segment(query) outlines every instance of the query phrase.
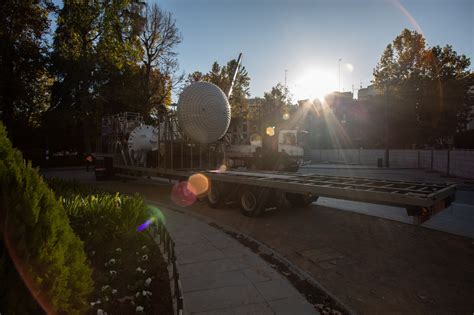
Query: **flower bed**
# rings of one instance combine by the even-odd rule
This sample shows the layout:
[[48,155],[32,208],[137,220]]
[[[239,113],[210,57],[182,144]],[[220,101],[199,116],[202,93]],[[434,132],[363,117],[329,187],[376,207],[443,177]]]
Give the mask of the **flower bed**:
[[92,266],[95,288],[90,300],[91,314],[133,314],[138,313],[169,314],[173,313],[173,309],[167,265],[163,260],[159,247],[147,229],[141,231],[139,227],[151,217],[150,211],[139,196],[132,197],[116,194],[101,192],[89,186],[85,186],[76,182],[56,179],[49,179],[48,183],[60,199],[70,219],[70,224],[77,235],[83,240],[85,249]]

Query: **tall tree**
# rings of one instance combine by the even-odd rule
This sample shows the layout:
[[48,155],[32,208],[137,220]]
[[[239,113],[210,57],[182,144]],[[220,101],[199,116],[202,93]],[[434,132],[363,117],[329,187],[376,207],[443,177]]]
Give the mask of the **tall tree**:
[[291,100],[289,96],[289,91],[287,87],[280,83],[279,83],[269,91],[264,93],[264,97],[260,104],[260,115],[261,128],[265,129],[266,127],[279,125],[283,120],[283,116],[290,113]]
[[66,149],[62,146],[67,144],[82,147],[82,139],[86,137],[84,125],[86,121],[94,120],[96,111],[94,100],[97,94],[95,90],[96,82],[97,59],[95,47],[95,42],[101,34],[100,26],[101,8],[99,2],[92,1],[88,2],[65,0],[62,7],[59,11],[57,21],[57,28],[54,35],[52,58],[52,71],[55,75],[56,79],[52,89],[52,96],[51,107],[45,118],[47,131],[50,136],[50,145],[55,149]]
[[407,147],[416,144],[420,145],[446,143],[446,139],[451,139],[456,131],[462,129],[466,122],[467,110],[464,100],[467,87],[462,78],[467,77],[470,60],[463,55],[459,55],[449,46],[442,48],[438,46],[427,48],[423,36],[415,31],[405,29],[392,43],[388,45],[374,71],[374,82],[377,88],[385,95],[384,122],[388,127],[388,132],[385,140],[393,147]]
[[171,94],[178,84],[182,82],[183,78],[183,74],[177,74],[178,66],[175,49],[182,39],[177,27],[176,22],[171,13],[163,11],[157,4],[146,6],[144,17],[145,16],[146,21],[140,35],[140,39],[144,52],[142,60],[143,89],[145,96],[145,107],[150,111],[154,111],[156,115],[166,110],[162,106],[167,106],[171,104]]
[[[119,1],[79,1],[65,0],[58,16],[58,25],[54,38],[54,49],[52,55],[53,64],[52,68],[57,78],[53,90],[52,107],[46,118],[50,131],[57,139],[56,150],[68,145],[77,149],[90,152],[92,148],[91,141],[99,131],[101,117],[105,114],[110,114],[125,110],[143,112],[144,98],[140,88],[140,63],[143,53],[139,37],[143,27],[144,19],[141,14],[144,3],[135,0]],[[70,139],[84,139],[75,143]],[[57,133],[59,128],[66,132]],[[56,137],[60,133],[64,137]]]
[[47,0],[20,1],[6,0],[0,2],[0,54],[0,118],[8,128],[14,144],[21,144],[20,139],[28,143],[25,130],[38,125],[40,115],[47,109],[49,101],[48,87],[50,79],[46,68],[47,60],[47,44],[45,37],[49,29],[49,20],[48,16],[53,10],[52,4]]
[[[247,71],[244,66],[241,66],[238,71],[234,84],[231,96],[229,100],[231,106],[232,116],[234,120],[242,118],[247,118],[249,114],[249,111],[247,99],[250,95],[249,88],[250,82],[250,78]],[[186,86],[197,81],[205,81],[210,82],[220,87],[225,93],[229,87],[232,81],[233,75],[237,66],[237,60],[233,59],[228,62],[224,67],[215,62],[213,64],[210,71],[206,74],[196,71],[188,75],[186,82]]]
[[429,49],[425,52],[424,61],[424,67],[425,71],[421,90],[422,90],[417,107],[417,113],[420,124],[420,136],[423,141],[440,145],[450,142],[453,138],[455,133],[465,130],[470,110],[469,104],[466,103],[466,94],[468,87],[468,79],[470,61],[466,56],[457,54],[450,45],[444,47],[436,46]]
[[140,89],[140,68],[138,63],[142,60],[143,52],[139,36],[143,30],[145,19],[141,14],[145,4],[138,0],[130,0],[116,1],[109,0],[102,2],[101,35],[96,46],[98,61],[97,86],[98,102],[106,113],[114,113],[125,110],[136,111],[146,114],[146,110],[143,106],[146,99]]

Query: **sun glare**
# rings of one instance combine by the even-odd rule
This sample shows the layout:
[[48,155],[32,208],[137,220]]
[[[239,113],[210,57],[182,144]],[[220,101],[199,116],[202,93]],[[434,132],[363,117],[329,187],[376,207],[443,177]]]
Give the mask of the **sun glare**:
[[338,86],[338,80],[336,75],[328,71],[318,70],[310,70],[305,73],[295,84],[292,92],[297,100],[312,99],[318,98],[319,99],[323,99],[325,95],[337,90]]

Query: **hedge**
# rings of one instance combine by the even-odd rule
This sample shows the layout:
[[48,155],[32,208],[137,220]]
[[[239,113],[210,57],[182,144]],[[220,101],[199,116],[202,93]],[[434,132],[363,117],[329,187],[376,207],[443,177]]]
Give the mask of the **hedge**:
[[[32,303],[28,302],[31,298],[30,292],[45,312],[60,314],[81,314],[89,309],[88,296],[93,290],[92,272],[86,258],[82,241],[74,234],[63,206],[55,197],[36,169],[32,168],[31,163],[25,163],[21,153],[12,147],[2,123],[0,122],[0,262],[0,313],[15,313],[19,314],[36,312]],[[27,284],[29,292],[22,283]]]

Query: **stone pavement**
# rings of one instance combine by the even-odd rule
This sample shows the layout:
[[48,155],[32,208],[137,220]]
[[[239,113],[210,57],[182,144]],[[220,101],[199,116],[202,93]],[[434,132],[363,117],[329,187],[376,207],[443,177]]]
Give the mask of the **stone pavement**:
[[190,314],[319,314],[315,308],[292,286],[290,282],[256,254],[225,233],[191,216],[172,210],[159,207],[164,215],[167,228],[175,242],[178,265],[184,298],[185,313]]

